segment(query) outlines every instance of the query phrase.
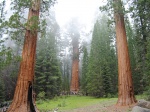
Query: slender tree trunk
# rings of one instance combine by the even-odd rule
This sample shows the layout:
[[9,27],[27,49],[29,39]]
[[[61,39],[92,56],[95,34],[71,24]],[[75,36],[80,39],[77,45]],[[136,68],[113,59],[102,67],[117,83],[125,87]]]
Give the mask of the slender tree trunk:
[[124,16],[123,14],[121,0],[114,0],[114,2],[115,8],[114,6],[115,14],[114,12],[116,27],[117,46],[118,60],[118,81],[118,89],[119,89],[117,105],[120,106],[125,106],[130,105],[135,103],[136,101],[134,94],[133,84],[132,83],[132,79],[130,63],[128,50],[126,34],[124,22]]
[[[34,77],[34,73],[35,59],[36,50],[37,34],[37,28],[31,30],[31,26],[35,24],[39,24],[38,23],[39,14],[40,0],[32,0],[33,2],[32,6],[29,10],[28,21],[29,25],[27,29],[25,34],[25,38],[22,55],[22,60],[20,65],[20,69],[19,71],[17,83],[13,100],[11,105],[7,112],[35,112],[37,111],[33,103],[33,101],[32,94],[33,96],[32,89],[32,85]],[[35,17],[37,18],[37,22],[33,21],[32,20],[33,17]]]
[[75,94],[77,94],[79,90],[79,53],[78,42],[78,38],[73,38],[73,55],[72,70],[72,75],[71,82],[70,91]]

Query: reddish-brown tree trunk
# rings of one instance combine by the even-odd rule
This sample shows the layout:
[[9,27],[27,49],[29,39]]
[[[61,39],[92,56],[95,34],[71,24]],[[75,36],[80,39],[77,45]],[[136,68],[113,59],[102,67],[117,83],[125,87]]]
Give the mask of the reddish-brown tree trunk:
[[73,38],[73,43],[72,41],[73,45],[73,56],[72,69],[72,73],[71,84],[70,89],[71,93],[77,94],[79,90],[79,53],[78,42],[78,38]]
[[114,0],[114,4],[115,6],[114,10],[115,10],[114,16],[115,16],[116,29],[117,45],[118,61],[118,89],[119,89],[117,105],[120,106],[125,106],[130,105],[135,103],[136,101],[134,94],[134,91],[132,81],[132,77],[130,63],[128,50],[126,34],[124,22],[124,17],[121,5],[121,0]]
[[40,0],[36,0],[38,1],[34,1],[32,8],[29,9],[28,22],[29,25],[27,29],[25,35],[25,39],[22,54],[22,60],[20,65],[20,69],[19,71],[17,83],[13,100],[11,105],[7,112],[35,112],[37,111],[33,103],[32,94],[32,84],[34,77],[34,72],[35,58],[36,50],[37,34],[37,30],[36,28],[31,30],[31,26],[35,24],[39,24],[38,23],[34,21],[36,20],[32,21],[33,16],[34,17],[39,18],[39,14]]

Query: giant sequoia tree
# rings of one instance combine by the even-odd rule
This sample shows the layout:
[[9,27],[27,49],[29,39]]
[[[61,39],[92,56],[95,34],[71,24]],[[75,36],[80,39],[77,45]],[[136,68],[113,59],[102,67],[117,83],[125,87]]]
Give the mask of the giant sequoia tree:
[[[23,49],[22,54],[22,59],[20,65],[20,69],[19,71],[17,83],[13,100],[11,105],[8,110],[8,112],[23,112],[36,111],[35,107],[32,101],[32,85],[34,77],[34,72],[35,58],[36,46],[37,38],[39,27],[39,13],[41,8],[43,12],[44,10],[45,12],[43,5],[40,3],[43,2],[46,4],[46,2],[38,0],[34,0],[24,1],[17,0],[12,2],[14,4],[12,9],[16,10],[15,11],[14,13],[10,18],[8,24],[8,25],[10,28],[14,28],[13,32],[17,30],[25,29],[25,37]],[[24,8],[29,8],[28,19],[28,20],[25,24],[21,24],[21,21],[25,19],[21,18],[20,18],[23,14]],[[19,29],[19,26],[21,26],[23,27]],[[48,6],[49,4],[47,0],[47,2]]]
[[72,64],[72,75],[71,82],[70,91],[74,93],[77,93],[79,90],[79,44],[78,37],[79,39],[79,34],[73,34],[72,37],[73,35],[72,40],[73,51]]
[[129,57],[127,43],[125,27],[124,22],[124,18],[122,4],[121,0],[114,0],[114,12],[116,28],[117,46],[118,62],[118,81],[118,86],[119,91],[118,96],[118,100],[117,105],[120,106],[124,106],[134,104],[136,101],[134,95],[134,90],[132,82],[132,79],[131,70]]
[[73,53],[72,58],[72,74],[71,78],[70,91],[75,94],[78,93],[79,89],[79,39],[80,35],[78,29],[78,25],[77,27],[78,22],[76,18],[73,18],[70,23],[69,30],[69,35],[72,39],[72,50],[73,48],[72,53],[73,51],[72,55]]
[[13,101],[9,109],[8,108],[8,112],[23,112],[36,111],[36,110],[32,101],[32,84],[34,77],[34,72],[35,58],[36,44],[37,38],[38,22],[40,6],[40,0],[33,0],[31,4],[31,6],[29,10],[28,19],[28,24],[25,35],[25,39],[22,54],[22,60],[20,65],[20,69],[19,71],[17,83],[14,96]]

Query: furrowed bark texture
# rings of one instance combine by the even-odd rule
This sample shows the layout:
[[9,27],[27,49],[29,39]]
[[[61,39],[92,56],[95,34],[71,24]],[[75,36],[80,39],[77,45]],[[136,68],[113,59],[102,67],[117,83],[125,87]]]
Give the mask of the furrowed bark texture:
[[73,56],[72,69],[72,73],[71,84],[70,89],[71,93],[77,94],[79,90],[79,53],[78,42],[78,38],[73,38]]
[[[11,105],[7,112],[37,112],[37,111],[34,104],[33,105],[32,92],[32,83],[34,78],[34,74],[35,58],[36,51],[37,33],[37,29],[33,30],[30,29],[30,26],[29,26],[26,31],[25,35],[25,39],[22,54],[22,60],[20,65],[20,69],[19,71],[17,83],[13,100]],[[29,21],[32,19],[30,18],[35,17],[39,18],[39,14],[40,0],[35,0],[37,1],[34,1],[32,8],[29,9],[28,20],[30,23],[30,25],[34,25],[32,24],[36,21]]]
[[[128,50],[126,34],[124,22],[124,16],[122,12],[119,11],[123,9],[119,9],[123,6],[120,7],[121,3],[121,0],[114,0],[114,3],[116,6],[114,9],[115,9],[115,14],[114,12],[116,27],[116,34],[117,46],[118,62],[118,87],[119,91],[117,105],[120,106],[124,106],[131,105],[135,103],[136,103],[136,99],[135,99],[133,86],[132,81],[132,77],[130,63]],[[118,6],[116,5],[120,5]]]

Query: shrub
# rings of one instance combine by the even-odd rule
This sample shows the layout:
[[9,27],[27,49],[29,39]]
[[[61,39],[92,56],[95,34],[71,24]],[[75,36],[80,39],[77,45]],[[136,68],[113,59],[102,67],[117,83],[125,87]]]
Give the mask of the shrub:
[[45,96],[45,92],[43,91],[41,92],[36,96],[41,100],[44,100]]
[[109,92],[107,95],[107,98],[112,98],[112,96]]
[[148,90],[144,92],[145,98],[146,100],[150,101],[150,89],[148,89]]
[[61,104],[60,102],[58,105],[58,107],[65,107],[66,105],[66,103],[64,99]]
[[41,100],[36,101],[36,104],[40,104],[44,103],[44,101],[40,99]]

